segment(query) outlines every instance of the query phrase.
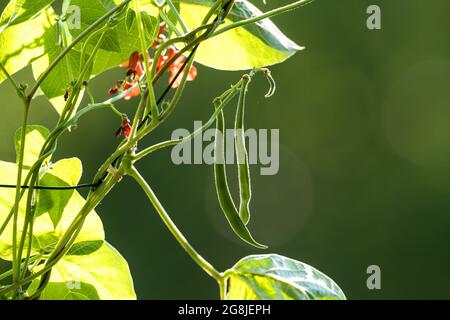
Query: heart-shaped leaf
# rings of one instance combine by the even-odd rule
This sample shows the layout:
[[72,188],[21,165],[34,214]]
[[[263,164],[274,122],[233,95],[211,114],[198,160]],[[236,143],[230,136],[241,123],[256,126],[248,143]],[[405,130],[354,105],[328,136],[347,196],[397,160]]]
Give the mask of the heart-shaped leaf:
[[[40,214],[35,218],[34,227],[34,235],[32,243],[32,255],[42,252],[49,253],[55,246],[59,240],[68,228],[85,203],[84,198],[76,191],[70,191],[71,195],[69,199],[63,194],[68,191],[54,190],[39,190],[38,196],[42,191],[43,195],[38,197],[36,212]],[[81,165],[78,159],[73,158],[59,161],[54,164],[52,168],[46,168],[45,175],[50,175],[65,183],[77,181],[81,175]],[[104,232],[102,223],[96,212],[91,212],[87,217],[82,230],[76,240],[75,244],[96,241],[104,241]],[[9,188],[2,188],[0,194],[0,221],[3,223],[8,216],[14,204],[15,194],[15,189]],[[13,225],[10,220],[0,238],[0,258],[7,260],[11,260],[12,256],[12,243]],[[0,175],[3,184],[16,184],[17,164],[0,161]],[[25,204],[26,192],[19,206],[18,229],[18,237],[21,238],[25,213]],[[23,170],[23,175],[27,175],[27,170]],[[28,249],[28,239],[25,246]],[[51,178],[49,181],[54,182]]]
[[[123,62],[127,61],[132,53],[140,50],[140,41],[138,35],[137,22],[132,12],[128,10],[128,15],[126,12],[118,20],[113,29],[114,33],[109,34],[106,40],[107,46],[101,46],[96,55],[92,72],[94,76],[108,69],[119,66]],[[79,6],[81,17],[87,21],[95,21],[101,17],[114,7],[122,2],[122,0],[96,0],[92,1],[80,0],[70,0],[70,4]],[[150,14],[146,10],[142,16],[144,26],[147,46],[150,46],[153,42],[159,29],[159,23],[156,15]],[[72,35],[75,36],[85,30],[88,25],[83,22],[80,29],[71,31]],[[112,47],[112,42],[116,43],[118,46]]]
[[229,300],[310,300],[321,299],[342,300],[346,299],[345,295],[335,282],[323,273],[312,267],[306,264],[283,256],[271,254],[272,255],[257,255],[249,256],[241,260],[232,268],[225,273],[229,281],[228,291],[225,298]]
[[[84,199],[77,191],[57,190],[38,190],[37,197],[32,245],[32,255],[42,252],[47,253],[51,251],[68,228],[85,203]],[[39,186],[72,186],[77,184],[82,174],[82,168],[80,160],[75,158],[61,160],[52,165],[48,163],[40,169],[41,178],[39,182]],[[13,207],[15,198],[15,188],[2,188],[0,194],[0,220],[2,229],[5,222],[4,229],[0,236],[0,258],[11,261],[12,255],[12,246],[13,224],[11,219],[7,220]],[[37,159],[49,130],[39,126],[27,126],[25,139],[26,143],[24,151],[26,163],[31,166]],[[81,243],[104,240],[104,234],[102,222],[95,212],[91,212],[87,217],[84,225],[75,243]],[[0,176],[3,184],[15,185],[18,167],[16,163],[0,161]],[[22,236],[25,214],[25,200],[27,196],[26,191],[19,205],[19,214],[17,223],[18,239]],[[22,176],[24,180],[29,169],[24,168]],[[16,139],[21,136],[21,131],[19,130]],[[28,238],[24,247],[28,249]]]
[[[213,68],[224,70],[243,70],[267,66],[283,62],[298,51],[303,49],[283,34],[271,20],[265,19],[254,24],[230,30],[219,35],[205,42],[200,46],[196,56],[196,61]],[[181,16],[188,28],[192,29],[198,27],[211,7],[217,1],[213,0],[175,0],[180,3]],[[220,28],[242,20],[261,15],[262,13],[258,8],[248,1],[244,0],[237,0],[234,5],[225,22]]]
[[[40,297],[41,300],[128,300],[136,299],[133,283],[129,268],[125,259],[121,256],[119,252],[106,242],[100,248],[89,255],[67,255],[58,262],[52,270],[49,284],[43,291]],[[38,283],[36,280],[30,287],[29,292],[32,294]]]

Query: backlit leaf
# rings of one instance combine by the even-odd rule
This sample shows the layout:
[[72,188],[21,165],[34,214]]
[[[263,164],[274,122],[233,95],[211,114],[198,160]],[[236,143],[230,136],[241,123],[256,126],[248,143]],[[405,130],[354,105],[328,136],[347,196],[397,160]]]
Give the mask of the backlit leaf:
[[[8,72],[12,75],[28,65],[33,61],[45,53],[44,42],[43,36],[48,28],[54,23],[54,16],[52,8],[48,8],[32,18],[21,23],[9,27],[0,33],[0,61],[5,67]],[[6,77],[3,72],[0,72],[0,83],[3,82]]]
[[[48,299],[55,300],[67,299],[68,300],[129,300],[136,299],[133,282],[127,262],[125,260],[116,249],[106,242],[100,248],[89,255],[67,255],[58,262],[52,270],[49,286],[44,289],[40,298],[44,300]],[[29,292],[31,292],[36,285],[34,285]]]
[[231,300],[312,300],[345,300],[346,298],[344,294],[334,281],[324,274],[316,269],[304,263],[283,256],[271,254],[273,255],[257,255],[249,256],[241,260],[231,269],[225,273],[229,279],[229,286],[226,299]]
[[[45,141],[49,134],[49,130],[47,128],[37,125],[30,125],[26,127],[25,142],[24,157],[23,164],[25,168],[30,168],[39,157],[40,152],[43,145]],[[15,138],[15,145],[17,157],[16,163],[19,161],[19,151],[21,147],[22,128],[20,128],[16,131]]]
[[5,8],[0,17],[0,33],[6,28],[25,21],[30,18],[38,14],[42,10],[48,6],[56,0],[32,0],[34,1],[26,0],[10,0],[8,4]]
[[[267,66],[280,63],[290,57],[298,51],[304,49],[285,36],[271,20],[265,19],[255,24],[230,30],[211,39],[205,42],[200,46],[196,56],[196,61],[213,68],[225,70],[244,70],[254,68]],[[190,29],[198,27],[210,8],[216,2],[213,0],[178,0],[175,2],[180,2],[182,18]],[[258,8],[248,1],[244,0],[237,0],[234,6],[223,25],[218,28],[218,30],[223,27],[235,22],[263,14]]]

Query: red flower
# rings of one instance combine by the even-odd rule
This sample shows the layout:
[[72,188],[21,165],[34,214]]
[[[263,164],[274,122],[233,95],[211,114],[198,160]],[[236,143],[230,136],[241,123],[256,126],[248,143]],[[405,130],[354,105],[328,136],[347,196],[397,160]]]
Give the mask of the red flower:
[[133,78],[133,79],[137,76],[141,77],[144,73],[144,69],[142,63],[143,57],[142,59],[142,54],[141,54],[137,52],[133,52],[130,57],[129,60],[121,64],[120,66],[128,69],[127,74],[127,76],[129,76]]
[[[142,65],[142,55],[137,52],[133,52],[130,57],[129,60],[121,64],[120,66],[128,69],[127,74],[126,73],[128,79],[124,81],[119,81],[117,85],[109,90],[109,94],[113,95],[120,91],[126,91],[138,83],[138,79],[144,75],[144,69]],[[125,95],[124,99],[129,100],[132,98],[140,95],[140,89],[138,85],[135,88]]]
[[[169,83],[172,83],[176,76],[183,66],[184,62],[185,64],[186,57],[182,55],[181,56],[177,58],[174,62],[168,69],[171,74],[170,78],[169,79]],[[189,69],[188,74],[186,80],[188,81],[192,81],[196,79],[197,75],[197,69],[194,65]],[[181,81],[184,75],[185,70],[184,69],[172,85],[172,88],[178,88],[181,83]]]
[[112,95],[116,94],[119,90],[120,89],[119,85],[117,85],[114,87],[109,89],[109,94]]
[[[170,84],[175,78],[185,62],[186,57],[182,55],[176,59],[168,69],[171,75],[169,79]],[[165,56],[161,56],[158,62],[157,69],[158,73],[161,70],[162,66],[174,57],[178,52],[176,48],[171,46],[167,49],[167,53]],[[186,81],[193,81],[197,76],[197,69],[194,65],[190,68]],[[184,75],[185,70],[183,70],[175,81],[172,85],[172,88],[177,88],[181,83],[181,81]]]
[[[126,74],[127,80],[118,82],[117,85],[109,90],[109,95],[114,95],[119,92],[126,91],[138,83],[139,79],[144,75],[143,56],[137,52],[133,52],[128,60],[119,66],[129,69]],[[181,55],[166,69],[170,72],[169,84],[172,83],[171,87],[176,88],[180,86],[185,70],[179,71],[181,70],[186,60],[185,56]],[[160,55],[157,62],[156,71],[160,72],[164,65],[176,55],[178,51],[174,46],[170,46],[166,51],[166,53]],[[140,87],[137,86],[125,95],[124,99],[127,100],[140,95]],[[187,76],[187,81],[193,81],[197,76],[197,68],[192,65]],[[160,33],[157,37],[161,37],[165,29],[165,25],[160,25]],[[148,54],[147,58],[150,65],[154,62]],[[174,80],[179,72],[181,73],[174,82]]]
[[131,124],[128,118],[129,117],[124,116],[122,119],[121,127],[116,131],[116,136],[117,138],[121,136],[123,134],[127,139],[130,137],[131,129],[132,129]]
[[[137,86],[125,95],[124,100],[129,100],[134,97],[139,96],[141,92],[140,93],[140,88],[141,87]],[[131,82],[126,82],[124,86],[123,91],[126,91],[130,89],[133,85],[137,84],[137,80],[136,78]]]

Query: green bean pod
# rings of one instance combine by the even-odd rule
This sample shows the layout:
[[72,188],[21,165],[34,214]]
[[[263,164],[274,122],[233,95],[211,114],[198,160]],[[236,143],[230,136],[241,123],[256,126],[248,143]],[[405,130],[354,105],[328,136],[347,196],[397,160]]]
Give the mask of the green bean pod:
[[233,231],[244,241],[249,244],[261,249],[267,248],[267,246],[260,244],[254,240],[248,229],[240,217],[233,200],[228,185],[226,171],[226,167],[224,159],[225,155],[224,144],[225,121],[223,111],[217,116],[216,123],[217,123],[215,145],[215,161],[214,166],[215,182],[219,203]]
[[243,77],[243,84],[241,88],[235,120],[235,149],[237,161],[239,182],[240,200],[239,215],[244,224],[247,225],[250,219],[250,209],[249,207],[252,195],[251,192],[251,185],[248,155],[245,142],[244,121],[246,94],[250,80],[250,77]]

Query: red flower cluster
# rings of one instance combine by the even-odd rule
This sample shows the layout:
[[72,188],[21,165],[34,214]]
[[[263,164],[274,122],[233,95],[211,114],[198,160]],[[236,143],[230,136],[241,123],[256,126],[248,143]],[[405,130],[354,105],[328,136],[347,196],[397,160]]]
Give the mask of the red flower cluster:
[[[129,92],[124,97],[125,100],[129,100],[134,97],[138,96],[142,93],[138,84],[139,79],[143,77],[145,72],[143,64],[144,62],[144,56],[138,52],[133,52],[130,56],[129,60],[119,65],[124,68],[127,68],[126,79],[117,81],[115,86],[109,89],[109,94],[114,95],[120,92],[127,91],[134,86],[137,86]],[[182,70],[186,60],[185,56],[182,55],[176,59],[167,69],[170,74],[169,83],[173,89],[180,86],[185,70]],[[165,64],[166,64],[176,55],[178,51],[174,46],[170,46],[165,51],[158,59],[155,71],[160,72]],[[121,127],[116,131],[116,137],[120,137],[123,133],[126,139],[130,137],[132,127],[128,117],[124,116],[122,119]],[[165,39],[165,24],[161,24],[158,35],[150,48],[156,49]],[[197,75],[197,68],[192,66],[188,72],[187,81],[194,81]],[[155,62],[148,53],[146,59],[148,59],[150,66]],[[175,80],[175,78],[179,72],[180,74]]]
[[[168,69],[171,75],[169,79],[169,83],[172,83],[185,62],[186,57],[182,55],[178,57]],[[157,71],[159,71],[162,67],[165,64],[175,56],[177,52],[176,47],[170,46],[167,50],[166,55],[161,55],[158,60]],[[193,81],[197,76],[197,68],[192,65],[187,76],[187,81]],[[180,85],[185,71],[183,70],[182,72],[175,81],[172,85],[172,88],[176,88]]]
[[[142,55],[137,52],[133,52],[128,61],[124,62],[120,66],[128,69],[126,74],[127,78],[126,80],[117,81],[116,86],[115,86],[109,90],[109,94],[113,95],[119,92],[126,91],[138,83],[138,81],[144,74],[144,69],[143,64],[144,60]],[[185,70],[183,70],[175,81],[174,80],[176,76],[180,71],[185,63],[186,57],[181,55],[166,69],[170,72],[169,84],[173,81],[172,88],[178,88],[184,75]],[[175,56],[178,51],[174,46],[170,46],[158,59],[156,69],[158,73],[165,64]],[[151,47],[156,48],[160,43],[164,41],[165,24],[161,24],[160,27],[159,33]],[[140,95],[140,89],[138,85],[123,98],[128,101],[132,98]],[[197,67],[191,67],[187,76],[187,81],[193,81],[197,75]],[[154,62],[148,54],[147,58],[150,66]]]
[[[125,80],[117,81],[116,86],[110,89],[109,92],[110,95],[113,95],[120,91],[125,91],[129,89],[137,83],[139,78],[143,76],[144,72],[141,59],[141,55],[137,52],[133,52],[130,57],[129,61],[125,62],[126,63],[121,64],[121,67],[126,67],[128,70],[126,75],[127,79]],[[140,88],[137,86],[124,97],[125,100],[129,100],[134,97],[140,95]]]

